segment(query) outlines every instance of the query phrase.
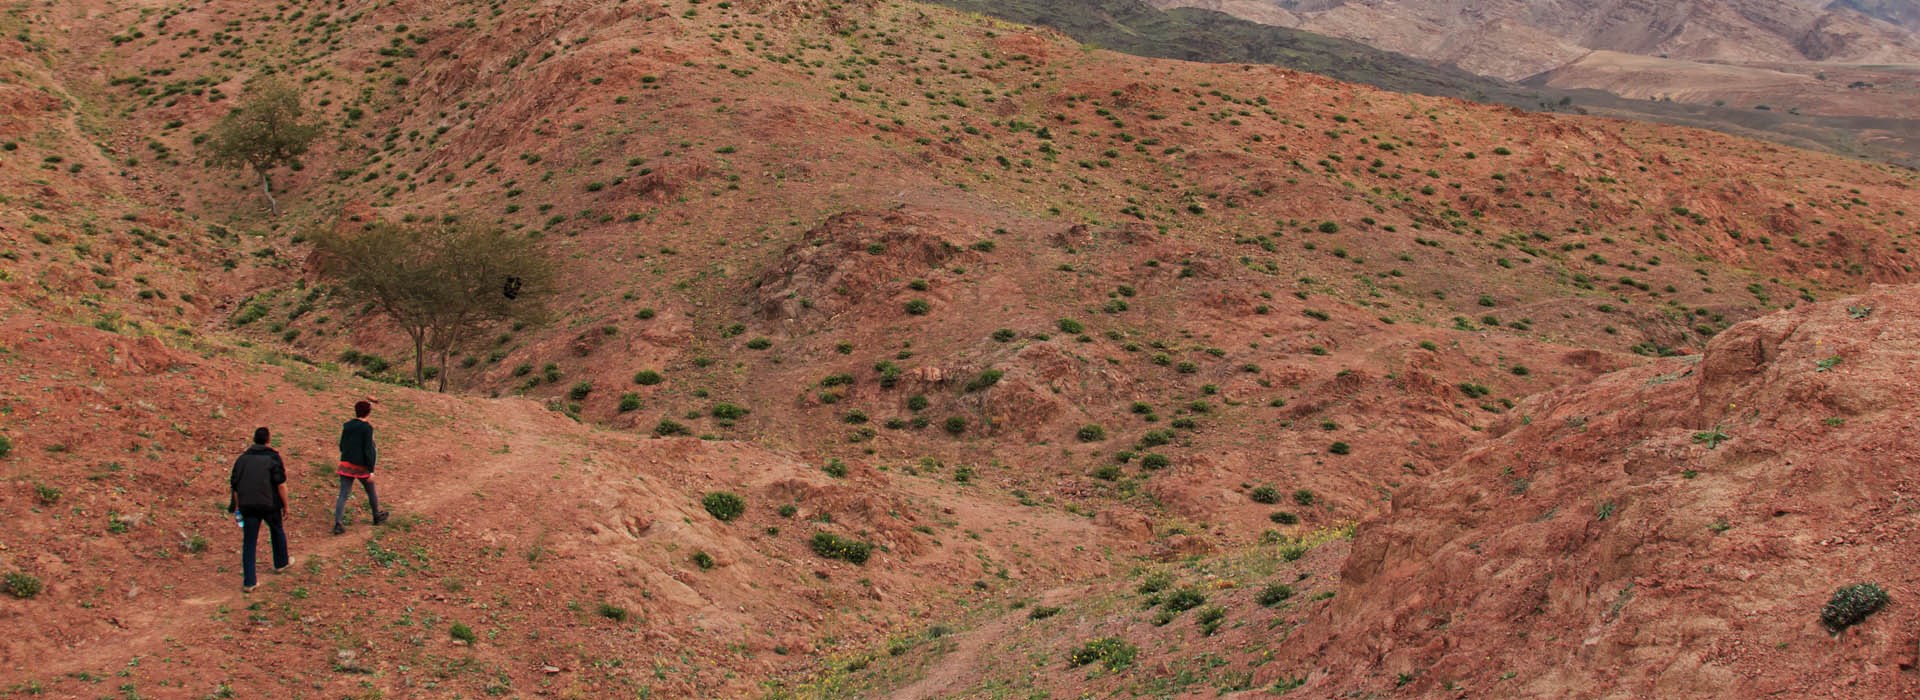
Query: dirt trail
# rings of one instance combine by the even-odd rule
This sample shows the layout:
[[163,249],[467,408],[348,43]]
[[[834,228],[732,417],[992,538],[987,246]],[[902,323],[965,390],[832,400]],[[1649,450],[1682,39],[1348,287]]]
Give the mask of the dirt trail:
[[[363,492],[356,488],[349,502],[349,521],[358,520],[341,536],[330,535],[333,490],[329,488],[297,488],[286,523],[293,565],[284,574],[271,573],[271,556],[267,533],[261,533],[259,589],[249,595],[238,588],[238,528],[224,526],[226,514],[208,515],[222,520],[206,529],[215,547],[201,559],[203,574],[172,581],[139,581],[124,593],[129,599],[146,598],[147,605],[112,619],[113,624],[133,636],[73,646],[67,653],[43,660],[39,671],[56,675],[117,667],[129,658],[166,652],[170,640],[204,638],[220,634],[212,613],[221,608],[239,610],[279,589],[327,585],[329,573],[314,574],[305,565],[315,557],[336,562],[349,552],[366,546],[374,530],[368,526]],[[432,437],[389,433],[381,435],[390,455],[406,455],[380,474],[378,484],[384,507],[397,518],[424,517],[437,520],[471,502],[474,495],[508,478],[544,479],[559,460],[560,448],[544,434],[556,428],[549,413],[533,402],[522,400],[473,401],[484,410],[466,415],[486,421],[486,432],[513,448],[505,453],[490,452],[477,460],[425,459],[419,446],[402,446],[401,440],[429,441]],[[304,477],[290,464],[289,485],[301,483]]]
[[[990,643],[1007,635],[1027,614],[1027,610],[1012,610],[977,628],[954,635],[956,646],[932,665],[921,679],[888,695],[889,700],[925,700],[954,697],[968,686],[969,681],[979,673],[979,669],[995,666],[995,662],[984,660],[982,656]],[[1087,586],[1068,586],[1048,590],[1040,595],[1037,604],[1051,604],[1061,599],[1070,598],[1069,594],[1088,590]]]

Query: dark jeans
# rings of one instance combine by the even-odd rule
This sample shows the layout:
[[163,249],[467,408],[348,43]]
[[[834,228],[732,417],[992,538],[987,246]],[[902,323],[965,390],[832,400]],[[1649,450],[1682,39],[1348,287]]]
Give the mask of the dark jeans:
[[368,498],[370,512],[376,516],[381,512],[378,506],[378,501],[374,484],[371,478],[363,479],[358,479],[351,477],[339,476],[339,489],[334,512],[334,522],[337,524],[342,522],[346,503],[352,491],[353,484],[356,480],[363,486]]
[[260,529],[263,522],[269,527],[275,569],[284,568],[290,564],[287,537],[282,522],[282,511],[272,510],[270,511],[243,511],[243,550],[242,554],[243,572],[243,586],[253,586],[257,583],[256,570],[257,546]]

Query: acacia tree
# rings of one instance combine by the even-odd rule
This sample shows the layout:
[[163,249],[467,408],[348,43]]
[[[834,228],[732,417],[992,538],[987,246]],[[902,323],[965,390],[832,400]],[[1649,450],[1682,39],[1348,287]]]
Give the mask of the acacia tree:
[[279,212],[272,190],[271,173],[277,168],[291,164],[308,150],[321,133],[320,125],[304,121],[300,92],[290,84],[275,78],[262,78],[249,84],[245,101],[223,117],[209,132],[206,144],[208,161],[218,167],[250,168],[259,176],[261,188],[269,203],[272,214],[277,216]]
[[538,318],[553,277],[551,264],[531,239],[493,228],[454,223],[408,225],[380,222],[349,232],[330,231],[316,236],[322,273],[338,281],[347,293],[370,303],[406,333],[414,346],[414,382],[424,387],[427,352],[437,352],[439,361],[439,390],[445,391],[449,369],[447,359],[458,347],[499,323]]

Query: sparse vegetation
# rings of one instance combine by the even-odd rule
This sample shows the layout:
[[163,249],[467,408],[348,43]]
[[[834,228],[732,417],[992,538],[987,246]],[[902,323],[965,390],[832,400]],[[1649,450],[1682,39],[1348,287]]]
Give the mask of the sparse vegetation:
[[1131,667],[1138,653],[1138,648],[1118,637],[1104,637],[1087,642],[1070,653],[1068,659],[1071,666],[1078,667],[1100,662],[1108,671],[1116,671]]
[[24,572],[15,571],[5,574],[4,579],[5,588],[8,594],[15,598],[22,599],[29,599],[38,595],[44,589],[41,580]]
[[702,505],[708,513],[718,520],[723,521],[733,521],[745,512],[745,502],[743,498],[736,494],[724,491],[717,491],[705,494],[702,499]]
[[1863,621],[1886,605],[1891,600],[1886,591],[1875,583],[1858,583],[1838,588],[1820,613],[1821,623],[1836,634]]
[[815,553],[825,558],[842,560],[855,564],[863,564],[871,557],[872,545],[863,541],[819,530],[811,537],[810,546]]

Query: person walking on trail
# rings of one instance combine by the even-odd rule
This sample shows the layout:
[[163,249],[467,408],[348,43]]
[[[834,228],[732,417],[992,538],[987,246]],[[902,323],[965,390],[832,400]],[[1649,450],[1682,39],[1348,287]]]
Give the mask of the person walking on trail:
[[237,514],[243,529],[243,591],[250,592],[257,586],[256,563],[259,530],[264,522],[269,527],[273,554],[273,570],[277,573],[291,566],[286,533],[283,526],[283,516],[287,505],[284,461],[278,452],[268,445],[271,436],[268,428],[260,427],[255,430],[252,444],[235,462],[230,479],[230,498],[229,511]]
[[344,423],[339,442],[340,460],[336,473],[339,477],[339,489],[334,511],[333,535],[345,533],[343,521],[345,506],[356,481],[362,485],[367,496],[373,524],[380,525],[386,521],[389,514],[379,508],[373,475],[377,459],[372,426],[367,420],[371,410],[371,402],[362,400],[354,406],[355,418]]

